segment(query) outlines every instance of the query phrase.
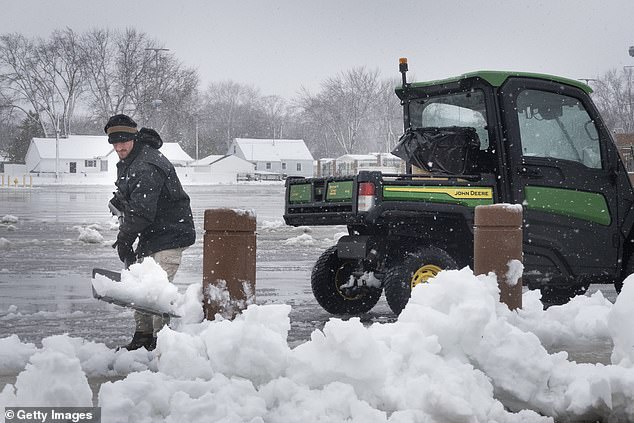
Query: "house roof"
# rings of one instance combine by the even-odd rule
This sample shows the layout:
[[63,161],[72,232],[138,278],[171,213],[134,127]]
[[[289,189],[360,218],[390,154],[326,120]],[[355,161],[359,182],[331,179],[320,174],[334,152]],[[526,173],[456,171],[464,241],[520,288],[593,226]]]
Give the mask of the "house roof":
[[187,154],[178,143],[163,143],[163,144],[159,151],[167,158],[172,162],[189,162],[193,161],[192,157]]
[[[112,145],[108,143],[107,136],[70,135],[68,138],[59,138],[59,159],[93,159],[106,156],[113,150]],[[41,158],[48,159],[56,157],[56,138],[33,138],[32,145],[36,148]]]
[[376,161],[377,160],[377,156],[376,155],[368,154],[346,154],[337,158],[338,161],[353,160],[372,160]]
[[206,166],[211,164],[225,157],[227,157],[223,155],[210,155],[208,156],[203,158],[192,162],[189,166]]
[[313,160],[313,157],[302,139],[293,140],[287,139],[264,139],[236,138],[235,142],[239,147],[247,160],[252,161],[270,161],[293,160]]
[[375,160],[376,162],[378,156],[383,158],[394,159],[400,159],[391,153],[370,153],[368,154],[346,154],[341,156],[336,159],[338,161],[355,160],[359,161],[364,160]]

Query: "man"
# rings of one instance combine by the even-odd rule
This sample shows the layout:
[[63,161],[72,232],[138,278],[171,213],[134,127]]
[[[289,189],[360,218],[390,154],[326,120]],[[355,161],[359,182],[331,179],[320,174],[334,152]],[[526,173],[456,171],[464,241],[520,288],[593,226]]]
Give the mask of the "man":
[[[120,160],[117,164],[117,189],[109,207],[118,210],[122,216],[116,241],[114,245],[122,262],[127,266],[146,257],[152,257],[166,272],[171,283],[180,264],[183,250],[195,242],[195,231],[189,197],[184,191],[174,168],[170,161],[158,151],[163,142],[157,132],[151,129],[143,128],[138,132],[136,122],[126,115],[118,114],[110,118],[104,129]],[[132,341],[124,348],[132,350],[144,347],[149,350],[155,347],[157,333],[167,322],[163,318],[136,311],[135,316],[136,329]],[[135,252],[132,246],[138,237],[138,244]]]

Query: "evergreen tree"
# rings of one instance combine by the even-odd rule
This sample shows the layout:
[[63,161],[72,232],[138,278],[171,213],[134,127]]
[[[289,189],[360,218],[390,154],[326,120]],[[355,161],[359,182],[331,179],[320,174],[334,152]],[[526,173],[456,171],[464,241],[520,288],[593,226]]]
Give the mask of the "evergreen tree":
[[6,153],[10,161],[14,163],[24,163],[26,154],[31,141],[35,137],[43,137],[44,135],[43,131],[36,114],[30,111],[28,117],[25,117],[17,128],[15,135],[10,143],[6,147]]

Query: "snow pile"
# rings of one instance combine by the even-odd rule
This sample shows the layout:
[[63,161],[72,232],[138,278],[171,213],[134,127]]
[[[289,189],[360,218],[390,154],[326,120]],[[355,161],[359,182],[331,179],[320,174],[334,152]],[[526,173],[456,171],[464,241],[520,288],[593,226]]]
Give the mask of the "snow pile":
[[149,256],[141,262],[131,265],[129,269],[121,270],[121,282],[116,282],[100,274],[96,274],[92,281],[92,285],[98,295],[113,298],[128,304],[133,304],[160,312],[182,317],[188,322],[199,322],[203,319],[202,310],[202,293],[200,285],[191,285],[185,294],[179,293],[177,287],[168,281],[166,272]]
[[[560,418],[586,419],[607,418],[634,419],[634,370],[619,366],[580,364],[568,361],[565,353],[549,354],[534,334],[518,328],[512,322],[526,322],[528,314],[547,320],[531,307],[522,318],[498,302],[499,293],[494,276],[474,277],[469,268],[458,271],[443,272],[430,283],[416,287],[408,305],[395,323],[364,326],[357,317],[346,321],[331,318],[322,331],[315,331],[310,340],[294,349],[288,347],[286,341],[289,325],[289,306],[251,306],[233,321],[224,320],[183,326],[179,332],[166,328],[160,332],[157,346],[158,372],[131,373],[125,380],[103,385],[99,395],[99,402],[108,420],[158,421],[163,420],[212,421],[221,420],[295,422],[312,421],[402,422],[419,421],[552,421],[535,413]],[[581,312],[583,301],[578,299],[570,307],[577,329],[605,326],[607,313],[598,313],[595,323]],[[619,322],[631,321],[634,299],[628,299],[627,289],[634,291],[634,284],[625,287],[626,297],[616,309],[629,314],[629,319],[618,318]],[[586,299],[586,306],[610,313],[601,295]],[[624,351],[630,338],[621,335]],[[151,396],[146,395],[143,387],[153,387]],[[632,333],[632,328],[621,327],[619,332]],[[558,312],[564,315],[565,305]]]
[[611,362],[630,369],[634,367],[634,326],[632,317],[634,313],[633,309],[634,303],[634,275],[630,275],[624,282],[623,288],[609,314],[609,331],[614,343],[614,348],[611,358]]
[[10,335],[12,336],[0,339],[0,375],[13,375],[24,369],[29,359],[37,350],[34,344],[29,343],[25,344],[21,343],[17,335]]
[[43,349],[37,352],[31,356],[25,370],[18,375],[15,385],[6,385],[0,395],[0,402],[5,406],[32,406],[83,407],[92,406],[92,393],[85,374],[81,367],[79,359],[74,355],[74,350],[67,337],[48,337],[43,342]]
[[316,242],[314,238],[310,235],[306,233],[303,234],[292,238],[287,239],[283,243],[284,245],[295,246],[310,246],[315,245]]
[[90,227],[85,227],[77,226],[78,232],[79,230],[79,235],[78,240],[87,243],[93,243],[98,244],[104,241],[103,237],[97,229]]
[[563,306],[556,306],[543,310],[539,291],[529,291],[523,294],[523,308],[515,313],[508,315],[508,321],[522,331],[531,332],[537,336],[545,347],[551,347],[555,345],[581,345],[599,342],[607,343],[611,341],[608,325],[608,317],[613,307],[612,303],[604,297],[599,290],[590,297],[582,295],[572,298],[570,302]]
[[[290,307],[286,305],[250,305],[237,319],[182,323],[160,331],[156,351],[115,352],[104,346],[62,336],[47,338],[41,351],[10,337],[0,343],[1,358],[19,367],[30,357],[14,388],[11,384],[0,394],[0,405],[13,404],[25,394],[34,395],[46,404],[68,398],[63,384],[48,386],[36,395],[41,380],[58,377],[79,391],[73,404],[87,400],[84,374],[130,373],[123,380],[103,384],[98,395],[104,421],[188,421],[305,422],[309,421],[360,422],[536,422],[560,420],[634,421],[634,297],[634,283],[629,278],[613,307],[599,292],[591,297],[577,297],[567,305],[541,310],[538,297],[532,291],[524,295],[524,310],[512,311],[498,302],[499,292],[494,275],[475,277],[468,267],[459,271],[447,271],[413,289],[412,298],[396,322],[364,326],[358,318],[329,320],[322,331],[314,331],[309,341],[292,349],[287,345]],[[613,365],[583,364],[568,361],[566,352],[549,354],[539,340],[563,336],[611,337],[614,343]],[[132,267],[123,281],[128,284],[166,284],[166,277],[156,271],[157,265],[148,260]],[[188,291],[190,306],[200,314],[200,285]],[[156,301],[167,305],[184,299],[156,292]]]
[[18,222],[18,217],[11,215],[6,215],[1,218],[0,222],[6,224],[14,224]]
[[286,226],[284,222],[279,220],[273,221],[263,220],[265,221],[262,221],[260,229],[263,230],[267,231],[271,231],[282,228]]

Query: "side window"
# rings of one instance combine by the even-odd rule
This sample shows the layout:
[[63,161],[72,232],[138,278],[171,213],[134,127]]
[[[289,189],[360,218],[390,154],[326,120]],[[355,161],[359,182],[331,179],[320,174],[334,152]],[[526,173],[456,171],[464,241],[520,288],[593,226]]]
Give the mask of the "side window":
[[516,106],[523,156],[528,157],[540,157],[562,159],[577,162],[589,168],[602,168],[601,155],[599,139],[597,128],[581,102],[576,98],[555,93],[536,90],[523,90],[518,94]]

